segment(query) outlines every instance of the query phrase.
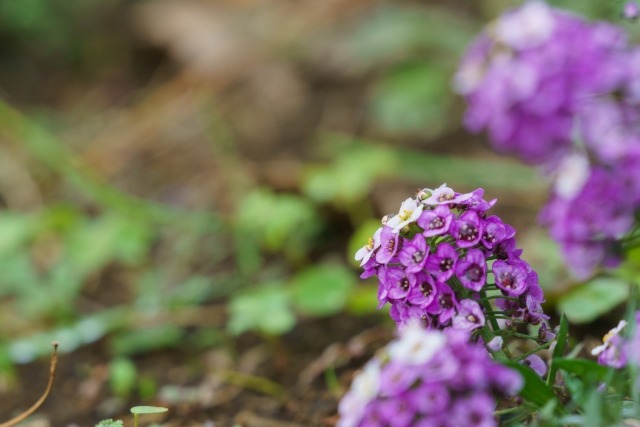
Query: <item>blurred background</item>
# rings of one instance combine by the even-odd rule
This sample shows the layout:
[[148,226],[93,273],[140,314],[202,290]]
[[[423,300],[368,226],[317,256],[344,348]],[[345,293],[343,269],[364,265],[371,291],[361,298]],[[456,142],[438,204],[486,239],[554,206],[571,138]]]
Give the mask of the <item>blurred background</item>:
[[[131,404],[159,404],[172,408],[163,425],[330,426],[338,399],[356,368],[392,335],[386,309],[376,311],[376,278],[361,282],[353,255],[379,225],[379,217],[393,211],[417,189],[447,184],[462,193],[484,186],[487,197],[500,199],[494,212],[516,227],[526,258],[539,273],[549,301],[546,311],[564,310],[575,324],[592,322],[628,298],[627,278],[600,277],[578,287],[565,272],[556,247],[535,223],[547,187],[534,170],[489,152],[481,136],[468,135],[460,126],[465,103],[451,92],[451,79],[462,51],[482,26],[518,1],[496,0],[370,1],[362,0],[2,0],[0,8],[0,419],[7,419],[31,405],[45,387],[51,340],[58,340],[63,353],[53,394],[29,426],[94,425],[99,419],[126,415]],[[551,2],[637,29],[618,19],[621,1]]]

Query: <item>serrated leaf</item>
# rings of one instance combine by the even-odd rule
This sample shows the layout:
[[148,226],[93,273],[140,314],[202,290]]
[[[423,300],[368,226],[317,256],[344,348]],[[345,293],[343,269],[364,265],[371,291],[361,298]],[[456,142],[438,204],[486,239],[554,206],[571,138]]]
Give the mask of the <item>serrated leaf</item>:
[[573,323],[586,323],[594,320],[628,299],[629,293],[629,286],[627,282],[616,278],[606,278],[597,278],[589,282],[579,286],[569,292],[561,298],[558,305],[560,310],[565,313],[569,321]]

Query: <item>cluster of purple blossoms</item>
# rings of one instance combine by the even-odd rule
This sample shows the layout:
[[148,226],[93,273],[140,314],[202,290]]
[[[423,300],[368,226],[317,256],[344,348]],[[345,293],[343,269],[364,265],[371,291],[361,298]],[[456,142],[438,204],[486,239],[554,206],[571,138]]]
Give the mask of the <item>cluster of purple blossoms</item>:
[[455,330],[440,331],[426,330],[415,321],[403,329],[399,338],[391,343],[369,362],[355,379],[349,392],[344,396],[339,405],[340,418],[336,427],[376,427],[380,426],[409,427],[467,426],[488,427],[499,425],[493,413],[497,399],[515,394],[522,386],[522,379],[516,372],[493,361],[483,347],[469,342],[467,333]]
[[569,265],[577,277],[586,278],[599,265],[609,266],[620,260],[620,241],[631,229],[640,206],[640,49],[630,47],[621,28],[605,22],[590,22],[569,13],[555,9],[541,1],[533,0],[516,9],[507,12],[480,34],[465,54],[455,78],[455,87],[469,102],[464,122],[471,131],[487,130],[495,150],[516,155],[528,163],[541,165],[554,181],[551,199],[541,215],[541,221],[551,229],[552,237],[560,243]]
[[484,189],[478,189],[465,195],[455,192],[445,184],[435,190],[425,189],[402,203],[398,214],[385,217],[381,226],[367,244],[355,254],[364,269],[363,279],[377,274],[379,282],[378,295],[379,309],[387,303],[391,304],[390,314],[399,326],[419,318],[427,327],[442,329],[449,327],[470,331],[483,327],[487,316],[495,317],[488,299],[493,299],[501,317],[506,319],[510,327],[518,323],[539,324],[548,318],[543,312],[541,305],[544,299],[537,275],[530,265],[520,258],[522,250],[516,247],[515,230],[497,216],[486,214],[496,201],[483,199]]

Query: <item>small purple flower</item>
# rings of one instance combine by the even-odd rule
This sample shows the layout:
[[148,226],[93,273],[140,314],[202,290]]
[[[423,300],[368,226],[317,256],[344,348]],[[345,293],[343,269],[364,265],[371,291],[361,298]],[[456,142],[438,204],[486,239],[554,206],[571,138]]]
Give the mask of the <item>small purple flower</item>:
[[493,414],[497,399],[514,395],[522,386],[523,382],[518,373],[493,361],[482,346],[468,342],[468,333],[454,330],[441,331],[423,329],[419,323],[410,322],[390,344],[368,363],[362,373],[355,377],[351,388],[339,404],[339,420],[336,427],[387,427],[466,426],[497,427],[498,423]]
[[412,284],[411,288],[407,297],[407,302],[413,305],[423,307],[427,307],[433,302],[437,295],[437,288],[432,276],[424,272],[420,272],[415,274],[410,274],[409,277]]
[[435,253],[430,255],[429,259],[427,261],[426,268],[430,273],[435,275],[436,279],[441,282],[446,282],[453,275],[458,257],[458,255],[454,247],[447,243],[441,243],[437,248]]
[[555,340],[557,335],[557,330],[555,329],[551,329],[546,322],[543,322],[538,330],[538,339],[540,343],[546,343]]
[[477,394],[467,398],[459,399],[453,407],[451,413],[453,425],[460,426],[489,427],[493,427],[497,425],[496,419],[493,414],[493,408],[496,404],[488,394]]
[[508,296],[515,297],[523,294],[526,290],[528,285],[527,281],[528,273],[528,264],[521,260],[508,261],[496,260],[492,266],[492,270],[495,277],[496,286],[505,292]]
[[453,318],[453,328],[471,331],[484,326],[485,320],[483,312],[479,304],[472,300],[467,299],[460,301],[458,314]]
[[388,294],[387,295],[388,299],[399,300],[405,299],[409,292],[411,286],[411,282],[405,271],[402,268],[393,266],[387,266],[382,270],[381,281],[388,290]]
[[456,268],[456,276],[463,286],[474,291],[480,291],[486,282],[486,262],[484,254],[479,249],[470,249],[463,259],[458,260]]
[[455,314],[458,306],[458,302],[452,289],[447,285],[440,282],[436,282],[437,295],[431,305],[427,308],[427,312],[432,315],[437,315],[437,320],[440,325],[444,325],[448,324]]
[[494,352],[495,352],[501,349],[503,345],[504,339],[500,336],[495,336],[494,338],[489,341],[486,345],[488,349]]
[[421,215],[417,220],[417,224],[424,230],[423,235],[426,237],[430,237],[445,234],[449,230],[453,217],[453,215],[447,205],[438,205],[435,209],[423,211]]
[[547,371],[547,367],[545,362],[539,356],[534,354],[527,357],[522,361],[520,363],[531,368],[538,376],[543,377]]
[[468,248],[474,246],[479,242],[483,232],[481,223],[477,213],[474,211],[467,211],[460,216],[452,225],[452,233],[456,240],[457,245],[462,248]]
[[398,249],[398,243],[399,237],[397,233],[394,233],[392,229],[388,226],[384,226],[382,231],[380,235],[380,246],[376,254],[376,261],[381,264],[386,264],[392,260]]
[[398,255],[400,262],[406,267],[406,271],[410,273],[415,273],[421,271],[426,263],[429,251],[426,241],[423,235],[417,233],[409,243],[410,244],[405,244]]
[[624,6],[623,8],[622,15],[623,17],[629,20],[637,20],[640,15],[640,7],[639,7],[637,2],[635,1],[627,1]]
[[481,242],[484,246],[486,248],[490,250],[500,243],[507,239],[512,238],[515,234],[515,230],[510,226],[502,222],[500,218],[494,215],[493,215],[486,218],[483,222],[483,232]]

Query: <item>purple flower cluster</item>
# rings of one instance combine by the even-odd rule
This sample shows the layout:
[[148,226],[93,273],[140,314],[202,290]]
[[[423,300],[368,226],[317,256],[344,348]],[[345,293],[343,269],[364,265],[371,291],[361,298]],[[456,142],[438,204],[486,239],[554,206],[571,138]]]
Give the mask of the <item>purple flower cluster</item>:
[[498,151],[517,155],[527,163],[540,164],[554,180],[551,198],[540,219],[551,229],[552,237],[560,243],[569,265],[577,277],[586,278],[599,265],[611,265],[620,260],[619,241],[630,231],[640,207],[640,49],[630,47],[621,28],[602,22],[589,22],[571,14],[551,7],[541,1],[533,0],[503,15],[478,36],[463,59],[455,79],[456,88],[469,102],[464,123],[473,131],[487,130],[492,144]]
[[469,101],[464,123],[473,131],[487,130],[496,149],[500,151],[516,154],[528,162],[539,163],[561,154],[571,146],[575,118],[585,103],[597,95],[615,90],[625,81],[625,63],[626,39],[623,30],[606,23],[590,23],[576,16],[552,8],[542,1],[529,1],[519,8],[507,12],[480,34],[463,58],[455,79],[455,87]]
[[465,426],[489,427],[499,425],[493,414],[497,399],[515,394],[522,386],[522,378],[514,371],[492,361],[483,347],[470,343],[465,332],[453,330],[443,332],[423,329],[418,323],[413,322],[401,331],[400,337],[391,343],[366,365],[361,373],[354,379],[350,391],[344,396],[339,405],[340,418],[336,427],[375,427],[379,426],[410,427]]
[[470,331],[485,325],[488,304],[481,304],[480,300],[489,290],[495,299],[495,305],[511,322],[538,324],[546,318],[540,305],[544,301],[537,275],[528,264],[520,258],[522,250],[516,248],[515,230],[495,215],[488,215],[487,211],[495,204],[496,200],[487,201],[482,197],[485,190],[479,189],[465,195],[455,192],[445,184],[435,190],[425,189],[403,202],[398,214],[384,218],[383,223],[366,246],[357,252],[356,258],[364,269],[363,278],[377,275],[379,280],[378,298],[379,308],[387,303],[391,304],[390,316],[401,326],[413,319],[419,319],[428,327],[443,329],[449,327]]

